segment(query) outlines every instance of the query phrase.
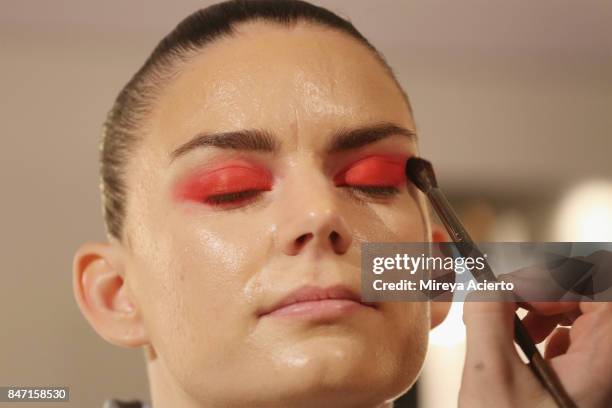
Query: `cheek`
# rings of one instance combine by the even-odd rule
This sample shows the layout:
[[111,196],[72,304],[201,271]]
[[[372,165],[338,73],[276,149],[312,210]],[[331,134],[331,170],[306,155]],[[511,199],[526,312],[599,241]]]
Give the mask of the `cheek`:
[[352,227],[356,242],[420,242],[427,241],[427,221],[425,217],[426,206],[421,196],[402,192],[393,203],[386,205],[373,204],[373,205],[347,206],[343,213],[348,219]]
[[[153,321],[163,318],[165,327],[159,327],[160,335],[182,335],[174,330],[199,330],[194,325],[211,325],[211,316],[217,316],[232,309],[235,304],[243,300],[240,294],[246,280],[259,269],[265,254],[265,246],[260,245],[266,234],[264,219],[246,214],[200,214],[196,217],[193,213],[176,210],[160,211],[157,217],[147,220],[148,228],[134,237],[135,246],[134,251],[138,259],[138,278],[147,302],[152,303],[151,317]],[[254,240],[253,236],[262,239]]]
[[419,201],[406,193],[401,198],[396,205],[380,209],[379,216],[384,220],[387,226],[397,238],[396,239],[403,242],[407,241],[412,242],[417,242],[426,240],[426,231],[427,227],[424,215],[424,211],[426,211]]
[[[261,243],[270,241],[266,232],[265,217],[254,217],[248,213],[240,214],[235,213],[191,218],[181,217],[179,224],[183,227],[174,229],[167,239],[174,261],[167,272],[167,278],[176,282],[175,301],[186,309],[184,326],[195,333],[197,329],[206,326],[206,335],[213,344],[219,336],[238,336],[244,328],[240,326],[250,317],[243,312],[248,309],[251,299],[245,289],[250,278],[260,271],[267,260],[266,246]],[[220,321],[217,317],[222,315],[228,317]]]
[[394,335],[387,339],[390,343],[389,347],[394,350],[394,363],[398,365],[396,368],[403,372],[413,372],[410,376],[414,382],[424,362],[427,349],[428,339],[428,335],[430,327],[430,305],[426,302],[390,302],[383,306],[384,310],[388,318],[388,326],[394,328]]
[[203,373],[203,377],[209,379],[223,372],[218,366],[223,365],[229,370],[236,369],[236,365],[244,358],[248,350],[241,346],[247,336],[251,321],[248,313],[250,300],[244,289],[249,278],[260,270],[263,257],[262,249],[251,238],[255,232],[255,226],[246,222],[242,224],[243,229],[225,229],[221,220],[206,218],[165,235],[157,238],[157,249],[164,252],[163,262],[145,264],[143,268],[149,276],[146,286],[146,315],[151,325],[151,339],[156,350],[167,362],[176,376],[190,382],[189,373],[197,370]]
[[381,206],[371,207],[363,210],[353,223],[355,227],[354,231],[357,242],[419,242],[426,241],[426,227],[421,213],[415,202],[408,198],[402,197],[399,201],[392,206],[386,207]]

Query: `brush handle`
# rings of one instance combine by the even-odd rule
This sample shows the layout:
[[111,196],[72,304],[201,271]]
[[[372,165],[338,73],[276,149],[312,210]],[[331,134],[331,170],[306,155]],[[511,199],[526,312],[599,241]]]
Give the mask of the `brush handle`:
[[[484,261],[484,268],[471,272],[475,279],[480,282],[487,280],[496,283],[497,279],[490,266],[465,229],[445,196],[438,187],[429,189],[427,195],[436,213],[444,225],[456,247],[463,257],[481,257]],[[543,358],[519,317],[515,313],[514,320],[514,337],[517,343],[529,361],[529,365],[532,371],[551,395],[560,408],[577,408],[562,385],[557,375]]]
[[474,245],[472,240],[468,233],[463,226],[443,192],[439,188],[435,187],[428,191],[427,195],[436,213],[446,228],[451,238],[454,243],[460,243]]
[[548,391],[555,401],[557,405],[562,408],[577,408],[576,406],[564,388],[555,372],[545,360],[537,348],[519,317],[515,313],[514,320],[515,339],[528,359],[530,363],[529,365],[532,371]]

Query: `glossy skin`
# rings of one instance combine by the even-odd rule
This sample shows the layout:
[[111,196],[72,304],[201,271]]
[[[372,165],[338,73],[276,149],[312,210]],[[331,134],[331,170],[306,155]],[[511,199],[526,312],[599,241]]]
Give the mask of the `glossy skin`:
[[[127,166],[128,191],[126,237],[113,264],[124,272],[114,300],[135,318],[120,335],[98,323],[97,330],[109,340],[122,345],[146,347],[153,402],[160,407],[272,406],[285,407],[377,407],[405,392],[417,378],[425,355],[431,315],[429,303],[389,303],[369,307],[356,302],[336,301],[314,303],[314,308],[262,316],[263,311],[304,285],[322,288],[338,286],[358,292],[360,287],[360,245],[364,242],[429,241],[431,233],[422,195],[405,183],[401,164],[418,150],[414,139],[396,134],[358,148],[331,153],[326,149],[334,132],[386,122],[414,131],[413,119],[399,89],[370,50],[344,34],[302,23],[291,29],[260,22],[240,26],[238,35],[214,42],[178,68],[178,75],[166,84],[149,118],[145,137]],[[242,151],[202,146],[172,159],[171,153],[201,132],[227,132],[258,128],[271,134],[281,147],[276,152]]]

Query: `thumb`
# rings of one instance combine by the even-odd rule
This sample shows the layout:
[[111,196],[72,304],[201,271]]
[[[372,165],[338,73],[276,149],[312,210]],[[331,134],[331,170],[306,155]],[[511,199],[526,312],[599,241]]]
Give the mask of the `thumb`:
[[481,371],[488,366],[498,372],[505,368],[511,370],[523,364],[514,346],[514,319],[516,307],[515,302],[483,301],[473,301],[469,298],[487,299],[487,292],[470,293],[465,301],[463,318],[466,328],[466,351],[465,370],[473,369]]
[[[525,406],[551,407],[555,404],[543,390],[541,386],[525,364],[521,360],[514,344],[514,323],[516,303],[509,301],[493,301],[500,296],[494,293],[476,292],[469,295],[465,302],[463,319],[466,326],[466,356],[460,393],[460,407],[488,406]],[[469,300],[473,298],[484,301]]]

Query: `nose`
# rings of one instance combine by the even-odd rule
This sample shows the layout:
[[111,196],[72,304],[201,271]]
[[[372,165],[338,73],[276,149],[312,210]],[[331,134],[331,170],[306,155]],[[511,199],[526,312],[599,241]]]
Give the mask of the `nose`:
[[281,239],[284,254],[293,256],[309,249],[316,251],[332,251],[336,254],[341,255],[347,251],[352,241],[351,236],[345,223],[338,214],[336,214],[332,208],[321,208],[314,210],[310,210],[299,219],[289,228]]
[[321,182],[310,183],[309,188],[302,188],[295,192],[288,199],[292,202],[282,206],[284,214],[282,225],[278,225],[278,236],[282,250],[287,255],[294,256],[307,251],[312,251],[318,254],[328,251],[340,255],[346,253],[352,242],[352,234],[344,218],[340,213],[334,198],[334,186],[320,179]]

